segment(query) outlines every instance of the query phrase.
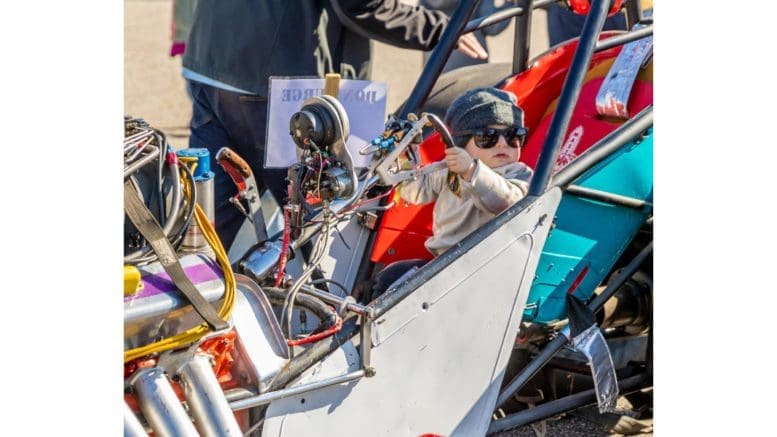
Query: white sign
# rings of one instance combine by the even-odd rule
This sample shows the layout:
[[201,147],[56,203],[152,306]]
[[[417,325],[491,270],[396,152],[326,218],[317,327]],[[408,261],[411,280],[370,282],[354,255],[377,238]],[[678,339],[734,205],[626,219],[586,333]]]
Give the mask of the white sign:
[[[300,110],[304,101],[311,97],[323,94],[325,80],[317,78],[284,78],[270,77],[265,164],[265,168],[277,168],[288,167],[297,161],[298,151],[289,133],[289,122],[292,115]],[[360,80],[341,79],[338,99],[346,110],[350,124],[350,135],[346,144],[356,167],[367,167],[370,157],[359,155],[358,150],[382,133],[384,128],[387,94],[387,86],[385,82],[376,82]]]

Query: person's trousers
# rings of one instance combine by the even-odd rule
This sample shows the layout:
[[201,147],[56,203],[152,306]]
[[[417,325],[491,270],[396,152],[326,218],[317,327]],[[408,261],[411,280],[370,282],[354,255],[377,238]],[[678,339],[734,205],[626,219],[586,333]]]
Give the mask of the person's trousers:
[[207,148],[211,155],[211,167],[215,174],[214,194],[215,198],[215,222],[216,230],[226,250],[231,246],[238,231],[246,218],[228,199],[237,193],[237,187],[230,177],[215,161],[216,154],[221,147],[227,146],[233,150],[248,163],[252,170],[260,191],[264,188],[268,188],[280,206],[285,199],[287,169],[263,169],[266,147],[265,143],[267,112],[267,98],[262,96],[248,95],[231,92],[193,81],[187,80],[187,87],[193,102],[193,112],[190,126],[191,132],[189,148]]
[[416,270],[430,261],[423,259],[409,259],[394,262],[389,264],[382,270],[376,274],[369,289],[369,296],[365,296],[363,302],[366,304],[371,302],[386,292],[393,285],[406,274],[411,274],[410,270]]

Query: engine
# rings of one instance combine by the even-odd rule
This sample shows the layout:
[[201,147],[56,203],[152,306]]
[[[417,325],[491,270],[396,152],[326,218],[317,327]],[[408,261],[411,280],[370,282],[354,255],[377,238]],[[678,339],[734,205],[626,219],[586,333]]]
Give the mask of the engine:
[[[257,423],[249,418],[249,409],[232,409],[230,402],[254,398],[274,389],[272,383],[287,363],[294,348],[300,350],[337,332],[349,310],[367,314],[363,307],[323,292],[308,282],[310,271],[305,271],[297,278],[290,277],[283,268],[295,249],[335,221],[345,217],[343,198],[355,199],[358,181],[344,142],[348,135],[348,120],[338,100],[325,95],[308,101],[291,121],[291,133],[301,152],[299,162],[289,169],[291,198],[286,206],[286,233],[281,240],[269,240],[254,248],[239,265],[241,274],[234,271],[213,227],[214,208],[211,157],[207,149],[186,149],[175,151],[167,144],[164,134],[139,118],[125,117],[124,162],[125,196],[124,365],[125,387],[125,433],[132,435],[241,435]],[[215,160],[238,182],[241,175],[240,158],[226,148],[219,151]],[[292,329],[290,319],[294,309],[303,316],[311,314],[307,330]],[[250,201],[245,194],[237,193],[235,203]],[[316,245],[326,245],[326,238],[317,238]],[[237,188],[250,190],[252,181]],[[288,329],[284,332],[281,323],[287,323]]]
[[[307,100],[290,121],[290,134],[298,149],[298,162],[288,169],[289,197],[282,207],[284,224],[282,236],[261,240],[233,265],[213,228],[214,211],[212,157],[232,178],[238,192],[230,201],[250,218],[257,213],[257,188],[249,167],[232,150],[223,147],[213,158],[206,149],[173,150],[167,143],[164,134],[141,119],[125,117],[124,161],[125,197],[125,260],[124,320],[125,430],[130,435],[242,434],[262,421],[249,415],[247,405],[263,405],[291,379],[289,358],[341,330],[348,316],[357,319],[363,336],[368,336],[373,312],[355,301],[326,292],[321,280],[312,279],[331,243],[337,224],[351,219],[355,214],[386,208],[379,203],[396,183],[434,169],[410,169],[404,150],[420,141],[423,127],[442,124],[426,115],[401,121],[390,118],[384,133],[360,151],[373,156],[369,167],[359,177],[346,145],[350,122],[338,99],[324,94]],[[346,376],[356,378],[373,375],[368,351],[361,351],[362,369]],[[300,252],[306,252],[301,272],[287,273],[285,264]],[[358,342],[368,348],[371,342]]]
[[125,208],[128,219],[125,224],[124,354],[125,396],[125,431],[132,435],[172,435],[221,434],[239,435],[249,426],[246,412],[233,413],[228,400],[236,395],[244,397],[261,393],[289,358],[289,350],[266,295],[250,280],[234,273],[213,228],[213,174],[210,170],[210,156],[206,149],[187,149],[176,152],[166,143],[164,135],[141,119],[126,117],[124,146]]

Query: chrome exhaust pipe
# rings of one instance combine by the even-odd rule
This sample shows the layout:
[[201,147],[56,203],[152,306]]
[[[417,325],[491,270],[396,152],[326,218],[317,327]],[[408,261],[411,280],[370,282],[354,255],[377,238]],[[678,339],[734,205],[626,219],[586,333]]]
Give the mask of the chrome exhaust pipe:
[[210,437],[234,436],[235,437],[243,435],[235,417],[212,369],[209,356],[198,352],[194,357],[183,365],[178,371],[186,400],[195,423],[202,435]]
[[124,406],[124,437],[147,437],[148,435],[144,428],[138,419],[130,408],[125,401]]
[[194,436],[199,435],[164,373],[161,369],[155,367],[140,370],[129,380],[137,396],[138,402],[145,418],[156,435],[161,437],[172,436]]

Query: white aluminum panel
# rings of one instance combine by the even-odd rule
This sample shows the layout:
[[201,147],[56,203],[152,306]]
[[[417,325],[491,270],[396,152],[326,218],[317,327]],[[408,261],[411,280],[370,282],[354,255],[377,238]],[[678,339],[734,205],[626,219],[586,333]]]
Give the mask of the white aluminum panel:
[[[268,409],[263,432],[265,436],[332,435],[345,436],[417,436],[426,433],[454,436],[485,435],[541,251],[561,196],[559,189],[553,189],[481,242],[384,314],[374,325],[372,364],[378,373],[374,376],[273,402]],[[346,373],[355,367],[343,363],[341,350],[308,372],[297,383],[304,383]]]
[[327,285],[331,293],[343,297],[350,294],[356,279],[356,275],[365,250],[370,231],[358,222],[358,217],[354,216],[348,221],[338,225],[340,236],[337,230],[332,230],[328,239],[328,246],[325,254],[320,264],[325,276],[334,280],[345,286],[349,290],[347,294],[337,286],[331,284]]

